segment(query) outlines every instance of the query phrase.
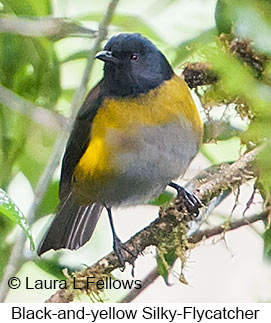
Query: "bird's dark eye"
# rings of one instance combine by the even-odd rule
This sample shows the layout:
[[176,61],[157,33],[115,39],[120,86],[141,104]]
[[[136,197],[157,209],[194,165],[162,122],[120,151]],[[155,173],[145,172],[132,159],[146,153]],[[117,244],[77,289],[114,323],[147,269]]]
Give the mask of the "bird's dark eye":
[[137,54],[132,54],[130,57],[131,60],[134,61],[138,61],[139,59],[139,55]]

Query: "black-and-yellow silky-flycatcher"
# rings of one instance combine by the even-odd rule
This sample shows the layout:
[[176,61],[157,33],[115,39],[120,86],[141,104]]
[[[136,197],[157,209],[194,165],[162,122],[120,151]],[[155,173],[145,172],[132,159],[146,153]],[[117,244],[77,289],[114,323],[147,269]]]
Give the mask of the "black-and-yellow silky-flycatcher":
[[[183,174],[198,151],[201,142],[203,129],[200,117],[185,81],[175,74],[165,57],[150,41],[139,34],[128,34],[124,33],[113,37],[106,44],[104,50],[97,54],[96,58],[104,61],[104,77],[89,93],[78,114],[63,157],[60,184],[60,204],[55,218],[39,247],[38,255],[50,249],[56,250],[61,248],[78,249],[90,239],[103,208],[107,209],[113,233],[114,249],[123,267],[125,260],[123,252],[124,247],[116,235],[112,221],[111,208],[145,203],[156,197],[169,185],[181,189],[171,181]],[[191,206],[197,208],[199,201],[191,194],[186,192],[186,197]]]

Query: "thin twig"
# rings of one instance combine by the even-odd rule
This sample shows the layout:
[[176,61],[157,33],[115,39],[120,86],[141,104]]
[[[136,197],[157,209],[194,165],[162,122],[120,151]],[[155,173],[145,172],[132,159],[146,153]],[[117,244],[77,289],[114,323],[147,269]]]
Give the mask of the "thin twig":
[[[99,25],[98,30],[98,35],[94,42],[92,49],[90,51],[89,56],[85,70],[82,79],[81,84],[87,84],[89,79],[89,72],[92,68],[94,63],[94,56],[96,53],[100,48],[101,42],[106,38],[108,30],[108,27],[116,7],[119,1],[120,0],[111,0],[111,2],[109,3],[107,11],[103,17]],[[72,105],[73,109],[73,116],[77,116],[76,115],[80,107],[80,103],[82,102],[85,92],[84,88],[79,88],[76,92],[74,96]]]
[[[199,243],[204,240],[211,238],[217,235],[222,234],[226,232],[231,231],[246,225],[249,225],[258,221],[265,220],[267,217],[268,213],[267,211],[259,214],[253,215],[248,217],[244,217],[238,220],[233,221],[227,224],[226,226],[222,225],[217,226],[213,228],[204,230],[203,231],[199,231],[192,237],[187,241],[194,244]],[[142,282],[142,289],[133,289],[119,302],[124,303],[130,303],[159,277],[159,275],[155,267],[144,279]],[[57,300],[55,298],[51,300]]]
[[[73,126],[74,121],[80,107],[85,94],[91,70],[93,66],[95,53],[99,50],[101,43],[106,37],[109,24],[119,0],[112,0],[108,6],[106,13],[101,21],[99,25],[99,30],[97,38],[94,43],[89,55],[88,59],[80,85],[75,94],[73,100],[71,107],[72,111],[72,115],[69,121],[68,127],[63,132],[57,141],[50,159],[40,179],[35,192],[35,198],[27,217],[30,224],[33,222],[36,209],[40,204],[53,174],[60,161],[67,138],[67,136]],[[24,234],[21,233],[14,246],[4,274],[4,276],[0,286],[0,302],[4,301],[8,292],[8,279],[15,275],[23,262],[22,257],[26,238]]]
[[8,107],[13,110],[25,115],[35,122],[45,127],[50,128],[50,130],[54,130],[58,131],[65,126],[66,122],[66,118],[58,114],[53,111],[37,106],[31,102],[16,94],[10,90],[1,85],[0,86],[0,103]]
[[50,37],[57,40],[67,37],[75,36],[80,37],[90,37],[94,38],[97,34],[97,31],[90,29],[84,27],[66,18],[42,17],[28,18],[18,17],[9,15],[5,15],[0,18],[0,33],[8,33],[32,37]]
[[264,220],[268,217],[268,213],[269,212],[265,211],[261,213],[247,217],[242,217],[242,218],[225,224],[219,225],[210,229],[199,231],[192,236],[188,241],[191,243],[195,244],[200,242],[205,239],[208,239],[214,236],[230,231],[234,230],[246,225],[249,225],[255,222]]

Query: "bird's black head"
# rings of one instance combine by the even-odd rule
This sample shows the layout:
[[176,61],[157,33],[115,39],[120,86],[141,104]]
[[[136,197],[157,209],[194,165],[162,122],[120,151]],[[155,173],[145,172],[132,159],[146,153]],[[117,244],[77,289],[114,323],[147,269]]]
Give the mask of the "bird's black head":
[[105,62],[104,71],[104,79],[107,91],[110,96],[116,96],[120,97],[131,96],[137,96],[138,94],[145,93],[159,86],[162,82],[171,78],[173,74],[172,68],[171,67],[162,53],[146,38],[139,34],[121,34],[112,37],[105,46],[103,51],[98,53],[95,57]]

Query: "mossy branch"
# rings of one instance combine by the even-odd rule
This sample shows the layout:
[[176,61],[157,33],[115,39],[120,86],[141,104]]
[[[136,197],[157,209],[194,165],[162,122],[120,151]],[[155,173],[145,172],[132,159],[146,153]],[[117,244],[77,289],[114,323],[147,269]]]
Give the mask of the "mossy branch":
[[[236,38],[232,39],[221,33],[219,40],[223,46],[227,48],[231,55],[241,61],[246,65],[250,67],[254,72],[256,77],[260,79],[263,77],[266,64],[267,64],[268,60],[267,56],[260,54],[256,51],[253,48],[250,41]],[[214,84],[219,80],[219,76],[217,73],[208,62],[196,62],[194,63],[187,63],[183,71],[182,76],[190,88],[196,88],[199,86],[210,85]]]
[[[216,172],[210,175],[202,182],[197,183],[194,190],[194,194],[204,203],[206,207],[215,196],[219,196],[224,190],[233,190],[249,180],[255,177],[253,170],[253,162],[261,148],[255,148],[255,149],[241,156],[239,160],[230,165],[221,164]],[[180,212],[182,200],[177,197],[166,207],[161,207],[159,213],[159,217],[149,225],[136,234],[124,244],[138,257],[149,245],[160,246],[164,240],[165,244],[174,230],[181,225],[186,226],[191,219],[185,212]],[[118,259],[113,252],[112,252],[93,265],[77,273],[73,273],[73,276],[87,277],[91,276],[108,275],[115,269],[119,267]],[[233,223],[224,228],[222,226],[205,231],[195,233],[195,235],[188,239],[183,248],[187,250],[189,244],[198,242],[207,237],[218,234],[228,229],[230,230],[240,226],[266,218],[267,216],[265,213],[252,219],[244,219],[237,223]],[[69,302],[73,300],[76,295],[73,290],[58,290],[47,302]],[[132,257],[128,255],[128,260],[133,261]],[[81,290],[89,294],[90,291]]]

